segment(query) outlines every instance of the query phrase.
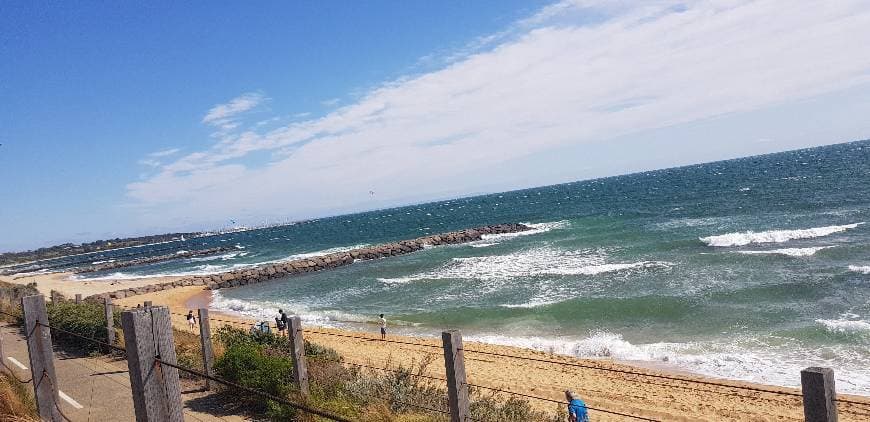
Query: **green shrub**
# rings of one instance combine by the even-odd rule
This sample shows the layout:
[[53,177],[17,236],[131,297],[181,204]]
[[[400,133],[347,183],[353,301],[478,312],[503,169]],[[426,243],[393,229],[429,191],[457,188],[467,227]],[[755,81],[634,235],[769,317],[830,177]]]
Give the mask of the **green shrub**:
[[[214,367],[215,373],[223,379],[282,398],[288,398],[293,389],[293,362],[285,339],[269,334],[250,334],[240,329],[229,327],[220,327],[214,337],[224,345],[224,353],[215,362]],[[267,413],[272,420],[289,420],[294,418],[295,412],[292,408],[270,400],[265,400]],[[241,400],[254,404],[264,403],[263,396],[238,391]]]
[[[64,301],[56,303],[49,303],[46,307],[50,326],[103,342],[107,342],[107,338],[104,305],[86,302],[79,304]],[[57,345],[64,347],[73,348],[84,352],[95,353],[104,349],[102,345],[56,330],[51,330],[52,338]],[[115,325],[120,325],[120,312],[114,312]]]

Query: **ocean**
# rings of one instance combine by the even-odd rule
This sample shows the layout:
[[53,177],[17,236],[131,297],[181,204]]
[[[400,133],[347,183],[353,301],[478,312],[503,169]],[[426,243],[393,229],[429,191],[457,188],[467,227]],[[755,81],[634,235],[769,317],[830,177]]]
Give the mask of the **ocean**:
[[[834,367],[839,391],[870,395],[870,140],[829,146],[327,218],[294,225],[212,236],[133,249],[135,256],[218,246],[233,246],[232,252],[79,277],[94,278],[208,273],[270,261],[307,256],[501,222],[524,222],[535,228],[526,233],[490,236],[475,243],[429,248],[409,255],[358,263],[342,268],[216,292],[212,307],[270,320],[278,307],[301,315],[306,324],[375,331],[376,314],[385,313],[396,333],[437,336],[443,328],[461,328],[466,339],[520,346],[582,357],[648,362],[708,375],[789,386],[799,386],[799,370],[810,365]],[[84,257],[94,260],[126,259],[131,249]]]

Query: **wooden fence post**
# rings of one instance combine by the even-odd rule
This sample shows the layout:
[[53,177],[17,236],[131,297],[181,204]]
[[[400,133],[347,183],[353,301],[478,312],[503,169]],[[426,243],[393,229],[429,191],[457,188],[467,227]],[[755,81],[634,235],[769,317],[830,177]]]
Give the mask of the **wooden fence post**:
[[458,330],[450,330],[442,332],[442,337],[448,389],[448,401],[451,417],[451,422],[465,422],[470,415],[469,408],[469,395],[464,362],[464,356],[461,332]]
[[[0,334],[0,363],[4,364],[5,366],[6,360],[6,358],[3,349],[3,335],[1,331]],[[1,372],[3,370],[1,369],[0,369]],[[4,366],[3,365],[0,365],[0,366]]]
[[168,309],[164,307],[152,307],[144,309],[129,310],[122,313],[122,321],[132,393],[137,422],[156,422],[161,421],[179,422],[183,421],[179,377],[176,369],[156,363],[155,356],[171,364],[177,363]]
[[[198,313],[200,333],[202,354],[203,358],[203,366],[205,374],[213,377],[212,367],[214,358],[210,333],[209,313],[207,308],[199,308]],[[211,387],[211,382],[209,379],[205,379],[205,387],[208,391]]]
[[146,308],[148,308],[152,307],[152,301],[144,301],[144,305],[142,305]]
[[74,300],[75,304],[81,304],[82,300],[82,294],[75,294],[75,298]]
[[801,371],[801,377],[805,422],[837,422],[838,418],[836,406],[836,396],[834,374],[832,368],[810,367]]
[[111,297],[106,297],[104,304],[104,313],[106,320],[106,325],[107,343],[111,345],[115,345],[115,335],[114,320],[113,305]]
[[32,377],[32,381],[40,419],[44,421],[62,421],[63,419],[58,408],[58,401],[57,382],[53,360],[53,353],[50,329],[40,324],[48,325],[49,321],[47,317],[45,299],[43,295],[34,295],[21,298],[25,324],[25,332],[27,343]]
[[309,397],[309,380],[307,367],[307,363],[305,355],[304,341],[302,331],[301,320],[299,316],[293,316],[288,320],[289,324],[288,330],[291,349],[294,359],[293,363],[294,367],[294,382],[299,389],[303,398]]

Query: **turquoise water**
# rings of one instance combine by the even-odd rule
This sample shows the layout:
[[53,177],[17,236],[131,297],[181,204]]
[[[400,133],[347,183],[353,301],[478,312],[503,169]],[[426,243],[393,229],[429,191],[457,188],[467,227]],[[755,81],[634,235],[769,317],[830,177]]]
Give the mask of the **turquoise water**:
[[235,253],[129,269],[113,276],[204,273],[263,262],[499,222],[527,222],[536,228],[525,234],[493,236],[471,244],[430,248],[411,255],[360,263],[339,269],[218,292],[213,307],[270,319],[278,306],[301,315],[307,323],[375,330],[367,323],[383,312],[398,332],[431,335],[445,328],[462,328],[465,337],[494,343],[513,344],[573,355],[662,362],[705,374],[787,385],[798,385],[800,368],[813,365],[834,367],[839,390],[870,395],[870,223],[870,153],[870,141],[818,148],[323,219],[299,225],[194,239],[161,248],[237,247]]

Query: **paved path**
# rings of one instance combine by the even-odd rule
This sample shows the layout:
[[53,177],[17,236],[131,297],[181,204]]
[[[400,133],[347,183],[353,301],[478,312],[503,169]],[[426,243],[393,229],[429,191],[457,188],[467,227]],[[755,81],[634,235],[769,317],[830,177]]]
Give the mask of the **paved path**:
[[[71,357],[55,352],[55,370],[58,383],[61,411],[74,422],[83,421],[116,421],[135,420],[127,365],[125,360],[116,360],[106,357]],[[29,357],[25,340],[16,327],[11,327],[4,323],[0,323],[0,338],[6,366],[12,369],[17,378],[24,380],[31,379]],[[216,416],[191,410],[188,406],[187,401],[194,399],[203,400],[203,394],[187,393],[184,398],[186,402],[184,413],[186,421],[243,421],[243,418],[236,416]]]

